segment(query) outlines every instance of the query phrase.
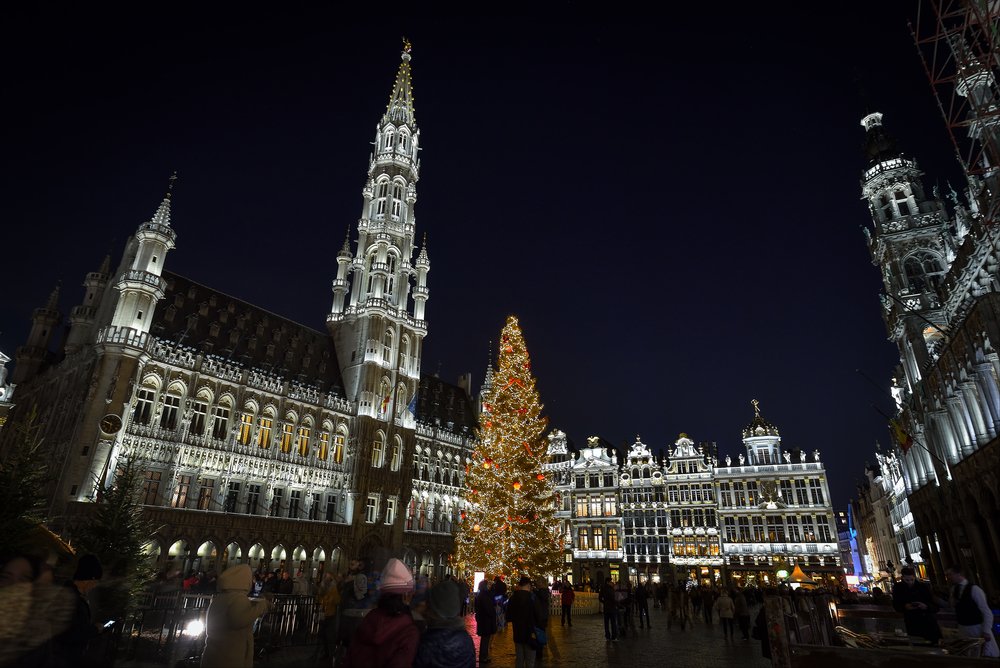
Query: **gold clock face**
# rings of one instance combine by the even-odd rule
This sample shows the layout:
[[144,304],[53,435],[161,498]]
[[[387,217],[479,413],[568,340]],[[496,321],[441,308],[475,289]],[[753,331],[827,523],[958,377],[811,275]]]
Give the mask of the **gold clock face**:
[[101,419],[100,424],[100,428],[104,434],[114,434],[118,432],[122,425],[122,420],[118,415],[108,414]]

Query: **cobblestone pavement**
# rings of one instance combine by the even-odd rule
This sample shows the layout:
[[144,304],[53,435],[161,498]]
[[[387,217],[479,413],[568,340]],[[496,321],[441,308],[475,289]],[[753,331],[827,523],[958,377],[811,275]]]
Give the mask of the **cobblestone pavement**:
[[[542,661],[535,664],[540,668],[588,668],[675,665],[687,668],[719,668],[723,666],[738,666],[742,668],[770,668],[771,662],[760,655],[760,642],[753,640],[742,641],[737,628],[735,640],[726,640],[719,624],[708,625],[699,621],[681,631],[676,625],[667,631],[666,615],[655,609],[651,613],[651,629],[637,629],[617,642],[608,642],[604,636],[603,615],[597,614],[575,617],[572,627],[561,627],[558,615],[550,619],[548,631],[549,643]],[[486,665],[490,668],[502,668],[514,665],[515,657],[511,626],[508,624],[504,632],[493,637],[490,653],[493,660]],[[470,621],[469,626],[478,650],[479,639],[475,634],[475,623]]]
[[[543,661],[536,663],[537,668],[590,668],[652,666],[671,665],[686,668],[718,668],[728,666],[743,668],[771,668],[771,662],[760,655],[760,642],[753,640],[741,641],[738,630],[736,640],[725,640],[720,624],[707,625],[699,621],[681,631],[676,625],[668,631],[664,612],[654,609],[650,612],[652,629],[638,629],[616,642],[609,642],[604,638],[603,615],[595,614],[574,616],[573,627],[561,627],[558,615],[551,617],[548,631],[549,641]],[[318,648],[314,645],[278,648],[270,655],[258,656],[254,668],[334,668],[329,661],[319,661],[316,657]],[[512,627],[508,624],[503,632],[493,636],[490,653],[492,660],[486,668],[507,668],[515,666],[515,652],[512,637]],[[146,661],[118,661],[115,668],[174,668],[178,659],[192,652],[177,651],[170,657],[158,662]],[[475,635],[475,619],[469,615],[466,623],[478,653],[479,637]]]

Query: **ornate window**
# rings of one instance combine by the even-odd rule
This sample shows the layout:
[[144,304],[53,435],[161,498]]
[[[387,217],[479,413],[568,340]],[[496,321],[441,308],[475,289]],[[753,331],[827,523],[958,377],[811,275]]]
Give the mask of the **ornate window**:
[[239,443],[243,445],[248,445],[250,444],[253,427],[253,415],[250,413],[242,413],[240,420],[240,432],[238,438]]
[[210,510],[215,489],[214,490],[215,479],[204,479],[199,491],[198,508],[200,510]]
[[133,422],[144,425],[148,425],[150,421],[152,412],[152,408],[155,398],[154,390],[143,388],[137,392],[133,414]]
[[309,450],[310,430],[308,426],[303,425],[298,428],[296,440],[296,448],[299,454],[304,457],[308,456]]
[[329,440],[330,436],[328,431],[324,431],[319,434],[319,441],[318,458],[322,461],[326,461],[329,450]]
[[273,416],[265,412],[258,420],[257,445],[261,448],[268,448],[271,443],[271,434],[273,422]]
[[167,430],[176,430],[178,413],[180,401],[180,395],[168,394],[164,397],[160,423],[160,427]]
[[604,550],[603,527],[594,527],[593,530],[593,550]]
[[580,528],[578,534],[578,542],[580,550],[590,550],[589,534],[589,530],[586,528]]
[[188,496],[192,479],[192,475],[182,475],[178,477],[178,484],[171,501],[171,507],[176,508],[186,508]]
[[402,443],[400,437],[396,435],[394,442],[391,456],[390,467],[391,471],[399,471],[402,463]]
[[338,464],[342,463],[344,458],[344,451],[347,434],[346,430],[342,426],[334,436],[333,451],[333,461]]
[[157,505],[159,494],[159,489],[162,473],[158,471],[147,471],[143,471],[143,477],[142,492],[144,505]]
[[280,438],[280,450],[284,453],[288,453],[291,451],[294,427],[291,423],[286,421],[282,426],[282,430]]
[[215,406],[214,413],[214,419],[212,427],[212,435],[215,440],[224,440],[228,436],[229,423],[231,408],[226,399],[223,399],[219,404]]
[[921,291],[930,288],[935,289],[939,286],[945,271],[940,258],[934,254],[926,251],[920,251],[911,255],[904,260],[904,270],[907,284],[912,290]]
[[195,436],[203,436],[205,429],[208,406],[207,402],[200,392],[198,398],[192,403],[192,417],[190,427],[190,433]]
[[618,529],[614,527],[610,527],[607,532],[608,546],[608,550],[619,550],[619,544]]
[[372,467],[376,468],[380,468],[384,465],[385,449],[385,436],[383,432],[379,431],[376,435],[373,443],[372,452]]

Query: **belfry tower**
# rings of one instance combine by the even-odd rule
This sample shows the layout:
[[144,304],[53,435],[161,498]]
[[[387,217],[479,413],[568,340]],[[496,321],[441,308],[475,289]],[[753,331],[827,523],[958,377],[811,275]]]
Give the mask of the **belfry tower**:
[[872,229],[864,228],[873,262],[881,268],[884,285],[883,312],[890,338],[898,345],[905,378],[896,380],[907,385],[907,391],[912,391],[932,350],[944,336],[944,318],[940,288],[945,274],[955,256],[955,246],[966,233],[961,223],[957,230],[957,240],[949,231],[949,222],[943,201],[926,197],[916,161],[898,151],[894,141],[884,130],[881,113],[871,113],[860,122],[866,131],[865,150],[868,164],[862,180],[862,197],[867,200],[872,218]]
[[421,344],[426,333],[425,304],[428,297],[427,276],[430,266],[425,247],[416,251],[414,207],[419,170],[419,131],[414,118],[410,44],[404,38],[404,50],[386,111],[377,126],[357,231],[356,249],[353,256],[347,239],[337,256],[338,271],[332,287],[334,296],[327,322],[340,360],[346,398],[358,405],[356,480],[359,490],[382,489],[381,498],[360,500],[370,508],[374,501],[378,514],[391,507],[398,507],[407,484],[414,442],[415,419],[411,409],[419,381]]

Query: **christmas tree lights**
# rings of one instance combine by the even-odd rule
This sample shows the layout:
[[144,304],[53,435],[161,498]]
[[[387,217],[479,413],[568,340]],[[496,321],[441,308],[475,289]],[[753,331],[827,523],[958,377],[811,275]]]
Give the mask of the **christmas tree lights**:
[[557,523],[554,518],[555,496],[551,481],[542,472],[546,449],[543,436],[547,421],[543,416],[528,354],[517,319],[511,315],[502,331],[497,371],[490,386],[484,391],[479,430],[479,444],[467,469],[466,482],[466,510],[457,539],[458,563],[466,571],[484,571],[488,576],[525,574],[535,577],[555,574],[560,571],[562,554]]

